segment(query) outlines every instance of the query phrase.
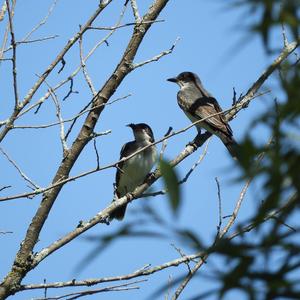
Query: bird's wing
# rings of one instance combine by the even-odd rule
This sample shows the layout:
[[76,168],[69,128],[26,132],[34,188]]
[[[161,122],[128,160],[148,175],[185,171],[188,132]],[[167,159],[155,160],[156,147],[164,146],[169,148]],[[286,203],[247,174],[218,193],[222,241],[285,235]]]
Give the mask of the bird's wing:
[[[195,101],[194,102],[189,108],[188,110],[190,114],[191,114],[197,118],[205,118],[211,115],[222,112],[222,110],[217,101],[216,98],[203,96]],[[213,130],[220,131],[227,135],[232,136],[232,130],[228,123],[227,122],[223,114],[222,113],[217,115],[216,115],[209,118],[204,121],[203,122],[210,126]]]
[[[123,158],[128,156],[135,151],[134,148],[135,141],[131,141],[123,145],[123,146],[120,152],[120,160]],[[117,166],[116,179],[116,186],[118,187],[120,179],[122,173],[122,169],[124,162],[120,162]]]

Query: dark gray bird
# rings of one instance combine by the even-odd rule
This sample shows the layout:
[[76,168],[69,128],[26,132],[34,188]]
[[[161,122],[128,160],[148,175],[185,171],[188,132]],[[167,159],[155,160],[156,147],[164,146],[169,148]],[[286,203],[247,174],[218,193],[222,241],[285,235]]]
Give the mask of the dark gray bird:
[[[217,101],[210,93],[205,90],[199,78],[195,73],[189,72],[182,72],[176,77],[167,79],[168,81],[176,83],[179,85],[180,89],[177,95],[177,100],[180,107],[192,122],[202,119],[214,114],[223,112]],[[237,150],[238,146],[233,137],[232,130],[224,116],[223,113],[215,115],[195,125],[200,135],[201,131],[201,127],[207,131],[218,136],[227,148],[233,158],[237,159]]]
[[[115,193],[118,199],[120,198],[129,192],[133,192],[136,187],[144,182],[147,175],[151,170],[156,161],[156,154],[157,154],[155,145],[152,146],[137,154],[125,161],[118,164],[118,168],[116,174],[116,188]],[[137,124],[127,124],[133,131],[135,139],[123,145],[120,154],[120,159],[127,157],[142,148],[154,142],[154,137],[151,127],[144,123]],[[112,219],[122,220],[124,217],[126,209],[126,205],[114,211],[110,217]]]

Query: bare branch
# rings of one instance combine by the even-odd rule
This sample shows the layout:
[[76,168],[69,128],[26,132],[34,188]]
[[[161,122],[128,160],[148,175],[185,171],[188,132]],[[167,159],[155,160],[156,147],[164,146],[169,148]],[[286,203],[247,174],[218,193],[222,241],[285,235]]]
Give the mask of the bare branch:
[[0,192],[4,190],[12,187],[11,185],[7,185],[9,186],[4,186],[0,188]]
[[95,97],[97,93],[94,87],[91,79],[89,75],[88,74],[86,67],[86,64],[84,60],[83,50],[83,46],[82,35],[79,40],[80,56],[81,67],[83,72],[84,77],[92,93],[93,97]]
[[263,84],[268,78],[280,65],[299,45],[300,40],[299,36],[298,40],[287,45],[273,62],[272,64],[267,67],[267,68],[248,90],[244,96],[243,96],[239,102],[240,106],[235,106],[237,110],[233,110],[226,115],[227,120],[231,120],[237,113],[239,111],[248,106],[250,102]]
[[192,173],[196,168],[202,161],[206,155],[207,153],[208,148],[210,140],[212,139],[210,138],[209,138],[207,143],[206,144],[203,152],[200,156],[198,160],[194,164],[187,173],[182,180],[179,181],[179,184],[182,184],[186,182]]
[[[131,96],[132,96],[132,94],[128,94],[128,95],[118,98],[110,102],[105,103],[98,105],[100,106],[95,106],[92,108],[87,109],[87,108],[91,103],[84,107],[85,108],[81,111],[75,116],[71,118],[63,120],[62,122],[65,123],[71,122],[77,119],[87,113],[93,110],[97,109],[101,107],[110,105],[122,100],[126,99]],[[33,125],[16,125],[12,128],[15,129],[43,129],[55,126],[60,125],[60,122],[54,122],[49,124]],[[4,124],[5,124],[5,120],[4,122],[0,122],[0,126]],[[66,136],[67,138],[67,133]]]
[[4,0],[4,4],[3,2],[0,12],[0,22],[3,21],[5,14],[7,10],[6,0]]
[[[109,27],[96,27],[92,26],[88,28],[90,29],[97,30],[107,30],[109,31],[118,29],[130,26],[134,26],[137,24],[134,22],[130,22],[132,23],[128,23],[121,25],[117,25]],[[165,20],[153,20],[151,21],[143,21],[139,22],[142,24],[155,23],[165,22]]]
[[68,300],[71,300],[80,298],[88,295],[92,295],[104,292],[122,291],[139,289],[139,287],[137,286],[131,286],[131,285],[147,281],[148,280],[138,280],[140,281],[136,281],[113,286],[111,286],[103,288],[91,290],[87,290],[70,293],[59,296],[38,298],[33,298],[33,300],[57,300],[69,297]]
[[[10,157],[2,147],[0,147],[0,150],[2,153],[7,159],[15,168],[24,180],[28,182],[30,184],[36,189],[37,189],[41,188],[30,179],[29,178],[21,169],[14,160],[10,158]],[[6,188],[11,187],[9,186],[2,188],[1,191]]]
[[62,146],[63,152],[63,153],[64,158],[67,154],[69,149],[68,148],[65,136],[64,129],[64,124],[63,119],[61,115],[61,109],[58,98],[52,89],[48,84],[46,81],[44,82],[48,85],[50,94],[52,98],[56,108],[56,116],[57,116],[60,127],[60,138]]
[[96,139],[94,139],[93,142],[93,144],[96,156],[96,160],[97,164],[96,168],[100,169],[98,168],[100,168],[100,163],[99,154],[97,148]]
[[[58,35],[50,35],[52,36],[48,36],[34,39],[28,40],[17,41],[16,44],[17,45],[23,44],[27,44],[41,42],[57,38],[58,37],[60,36]],[[7,50],[3,51],[6,52],[6,51]]]
[[6,4],[9,18],[9,23],[11,38],[11,44],[13,51],[12,57],[13,73],[13,84],[15,100],[15,110],[18,110],[19,102],[18,90],[17,79],[17,65],[16,44],[14,31],[13,22],[13,15],[12,11],[10,7],[9,0],[6,0]]
[[136,0],[130,0],[131,4],[131,5],[133,12],[134,18],[135,16],[136,23],[140,23],[141,22],[141,18],[139,14]]
[[132,68],[135,69],[143,66],[152,62],[157,61],[161,58],[166,55],[168,55],[172,53],[177,43],[180,39],[179,37],[178,37],[170,48],[170,49],[164,51],[150,59],[142,62],[140,63],[133,63]]
[[219,181],[217,177],[215,177],[215,179],[217,186],[218,203],[219,222],[217,228],[217,236],[219,236],[221,227],[222,225],[222,205],[221,192],[220,185]]
[[50,7],[47,14],[30,32],[23,38],[21,42],[23,43],[28,41],[32,34],[38,30],[41,27],[45,24],[51,15],[58,1],[59,0],[54,0],[53,4]]
[[4,234],[2,235],[7,234],[11,234],[14,232],[10,231],[2,231],[1,229],[0,234]]
[[[163,141],[162,144],[162,145],[160,153],[160,160],[164,159],[163,158],[163,155],[165,151],[167,146],[167,141],[168,141],[167,139]],[[168,130],[164,136],[165,137],[167,136],[171,133],[173,128],[171,127],[169,127]]]

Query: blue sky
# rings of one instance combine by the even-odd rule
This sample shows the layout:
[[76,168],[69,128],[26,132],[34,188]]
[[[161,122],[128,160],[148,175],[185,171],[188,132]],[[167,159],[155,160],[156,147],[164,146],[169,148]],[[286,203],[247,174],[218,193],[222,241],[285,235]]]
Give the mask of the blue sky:
[[[221,1],[187,1],[171,1],[160,16],[163,22],[153,25],[140,48],[135,61],[140,62],[146,60],[171,47],[176,38],[181,37],[172,54],[134,71],[124,81],[113,97],[115,99],[131,93],[131,97],[107,107],[103,113],[97,126],[97,131],[112,130],[111,134],[97,139],[101,166],[116,161],[122,145],[133,138],[126,124],[144,122],[152,126],[156,139],[162,137],[170,125],[177,131],[190,123],[176,103],[177,87],[165,80],[183,71],[194,71],[200,76],[204,85],[216,98],[224,109],[231,106],[233,86],[238,93],[245,93],[272,59],[265,55],[260,37],[246,34],[245,18],[241,10],[229,9]],[[73,272],[77,264],[95,245],[84,240],[84,236],[108,234],[124,224],[114,222],[109,226],[99,225],[48,258],[25,278],[24,283],[42,283],[45,277],[48,282],[111,276],[129,273],[149,263],[154,266],[178,257],[179,255],[170,244],[178,242],[171,237],[164,239],[131,238],[117,240],[78,275]],[[218,221],[218,204],[215,177],[220,180],[224,215],[230,214],[244,184],[235,180],[240,172],[222,144],[217,138],[212,138],[206,157],[182,188],[182,206],[178,218],[172,216],[165,196],[150,199],[152,206],[171,224],[178,228],[194,230],[205,244],[214,238]],[[57,199],[43,230],[35,251],[39,250],[73,229],[80,220],[87,220],[108,204],[112,198],[115,169],[108,170],[82,178],[65,186]],[[24,97],[37,78],[54,58],[61,48],[95,9],[98,1],[59,1],[52,15],[44,26],[32,38],[59,34],[58,38],[46,42],[19,46],[18,51],[18,69],[20,97]],[[41,186],[46,187],[50,182],[61,159],[61,147],[59,139],[59,127],[48,129],[11,131],[1,145],[21,167],[28,176]],[[40,195],[32,199],[21,199],[1,203],[0,220],[0,230],[14,231],[12,234],[1,235],[0,278],[6,274],[33,215],[41,199]],[[100,88],[117,63],[132,31],[132,26],[117,31],[108,41],[110,46],[102,45],[87,63],[87,68],[96,88]],[[29,31],[45,16],[52,1],[38,1],[18,2],[15,17],[15,28],[17,41]],[[163,283],[186,272],[186,267],[182,266],[147,277],[148,282],[140,284],[140,290],[95,295],[87,299],[144,299]],[[260,113],[267,109],[273,97],[260,97],[238,115],[231,123],[236,141],[241,140],[248,131],[252,120]],[[74,81],[74,90],[79,91],[63,103],[62,112],[64,118],[71,117],[92,97],[81,74]],[[0,120],[5,119],[11,110],[13,99],[9,62],[2,62],[0,72],[1,85]],[[12,188],[2,192],[4,196],[29,190],[6,158],[0,155],[0,167],[2,174],[1,186],[11,184]],[[49,98],[37,115],[29,113],[15,124],[22,125],[50,123],[56,121],[54,104]],[[67,76],[79,65],[79,45],[75,45],[65,58],[67,64],[62,73],[57,74],[58,67],[46,81],[53,86]],[[167,159],[173,159],[196,134],[194,128],[169,140],[165,155]],[[247,195],[238,218],[238,223],[250,216],[261,196],[259,182],[254,182]],[[74,175],[95,167],[95,154],[91,143],[86,147],[70,174]],[[117,21],[123,1],[114,1],[94,25],[111,27]],[[204,278],[195,278],[187,288],[182,299],[186,299],[199,291],[204,291],[213,284]],[[176,168],[180,178],[184,176],[204,150],[200,149]],[[85,54],[105,33],[100,31],[90,31],[84,39]],[[42,296],[42,290],[15,294],[15,300]],[[142,200],[130,205],[124,222],[135,222],[134,207],[141,205]],[[266,142],[269,136],[262,127],[253,132],[258,142]],[[145,12],[151,1],[138,1],[141,13]],[[45,84],[34,97],[33,103],[48,90]],[[133,21],[132,11],[128,8],[123,23]],[[189,246],[178,243],[178,247],[188,254],[193,253]],[[61,100],[68,90],[68,85],[56,93]],[[49,291],[49,295],[60,295],[62,291]],[[205,275],[210,266],[206,266],[199,272]],[[152,189],[157,190],[162,186],[159,181]],[[163,232],[162,228],[155,226],[156,231]],[[275,37],[281,39],[280,31]],[[264,89],[273,82],[269,81]],[[3,33],[3,21],[0,28]]]

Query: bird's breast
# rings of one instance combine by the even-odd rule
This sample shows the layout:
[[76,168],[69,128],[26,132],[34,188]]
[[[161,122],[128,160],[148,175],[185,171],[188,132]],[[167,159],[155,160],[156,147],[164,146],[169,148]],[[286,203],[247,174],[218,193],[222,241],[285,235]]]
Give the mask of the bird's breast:
[[145,179],[147,175],[151,170],[157,159],[156,154],[156,148],[153,146],[139,153],[123,163],[122,169],[118,186],[118,190],[121,195],[125,194],[128,192],[132,192],[138,185],[142,184]]

